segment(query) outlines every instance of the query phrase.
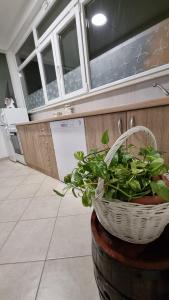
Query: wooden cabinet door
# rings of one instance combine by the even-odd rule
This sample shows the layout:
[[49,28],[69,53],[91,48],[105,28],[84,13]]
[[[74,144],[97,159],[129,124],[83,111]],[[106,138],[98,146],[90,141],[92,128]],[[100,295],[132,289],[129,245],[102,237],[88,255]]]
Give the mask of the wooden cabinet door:
[[94,148],[102,149],[103,147],[102,143],[101,142],[101,138],[103,133],[107,128],[109,131],[110,143],[110,146],[114,143],[119,136],[126,130],[126,114],[125,112],[119,113],[113,113],[101,115],[94,116],[90,116],[85,118],[85,125],[86,137],[87,147],[88,153],[90,149],[96,149]]
[[[153,108],[143,109],[127,112],[127,125],[129,129],[132,126],[142,125],[147,127],[153,132],[155,136],[157,141],[158,149],[163,152],[167,163],[169,163],[169,129],[168,131],[169,125],[169,106],[164,106],[162,107],[157,107]],[[149,139],[143,134],[137,133],[139,134],[134,134],[129,140],[128,142],[133,144],[139,147],[145,145],[150,144],[150,139]]]
[[23,150],[26,163],[31,167],[33,168],[37,168],[41,169],[40,159],[39,144],[38,142],[39,134],[38,126],[36,124],[33,124],[29,125],[19,126],[18,129],[19,134]]
[[21,126],[18,127],[18,131],[20,136],[21,142],[23,149],[24,154],[26,163],[31,167],[40,171],[52,177],[57,178],[58,178],[57,166],[56,161],[53,143],[50,127],[49,123],[42,123],[38,124],[33,124]]
[[36,163],[35,154],[36,154],[35,151],[34,141],[35,139],[33,135],[34,131],[32,125],[25,125],[21,126],[18,126],[17,128],[21,142],[24,155],[26,163],[29,165],[34,166],[34,160]]
[[27,161],[28,165],[29,165],[34,168],[39,168],[40,170],[39,159],[39,151],[37,141],[38,143],[38,132],[36,124],[31,124],[33,125],[27,125],[26,128],[27,144],[29,155],[30,153],[29,161]]
[[31,160],[31,154],[30,149],[32,148],[29,148],[28,143],[27,127],[26,125],[22,126],[17,126],[17,129],[21,143],[24,155],[25,161],[28,165]]
[[38,145],[40,154],[39,159],[40,157],[40,164],[42,165],[43,171],[46,174],[50,176],[55,178],[59,178],[57,169],[57,165],[56,160],[54,148],[51,131],[49,123],[42,123],[38,124],[38,129],[39,133],[38,140]]

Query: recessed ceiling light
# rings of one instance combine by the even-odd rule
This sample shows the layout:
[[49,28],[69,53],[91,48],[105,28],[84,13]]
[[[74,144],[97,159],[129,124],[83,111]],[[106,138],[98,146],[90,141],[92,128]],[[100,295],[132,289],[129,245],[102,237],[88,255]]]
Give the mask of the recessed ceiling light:
[[107,18],[104,14],[100,13],[97,14],[92,17],[92,21],[91,19],[93,25],[98,26],[102,26],[106,24],[107,22]]

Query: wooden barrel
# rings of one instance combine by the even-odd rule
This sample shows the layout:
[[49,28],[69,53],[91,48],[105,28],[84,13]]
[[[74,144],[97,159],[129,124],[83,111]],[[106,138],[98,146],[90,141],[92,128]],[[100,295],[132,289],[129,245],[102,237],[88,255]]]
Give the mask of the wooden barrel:
[[169,226],[167,226],[160,238],[152,243],[145,245],[136,245],[125,242],[109,234],[100,224],[94,211],[91,218],[92,239],[92,254],[94,266],[94,272],[96,281],[99,291],[101,300],[169,300]]

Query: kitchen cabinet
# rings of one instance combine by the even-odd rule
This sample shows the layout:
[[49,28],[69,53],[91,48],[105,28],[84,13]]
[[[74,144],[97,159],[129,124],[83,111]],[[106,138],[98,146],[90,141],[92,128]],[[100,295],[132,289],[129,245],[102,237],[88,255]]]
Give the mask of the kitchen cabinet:
[[103,147],[101,140],[102,135],[105,130],[108,129],[109,133],[110,141],[110,146],[114,143],[119,136],[125,131],[126,131],[126,113],[124,112],[121,112],[117,113],[113,113],[101,115],[94,116],[90,116],[85,118],[85,126],[86,136],[87,150],[96,149],[94,148],[102,149]]
[[[104,131],[108,128],[110,139],[110,146],[114,143],[119,136],[128,129],[134,126],[141,125],[148,127],[154,134],[157,140],[158,149],[163,152],[167,163],[169,163],[169,110],[169,106],[163,106],[159,107],[155,107],[133,110],[122,112],[115,112],[88,116],[84,116],[85,133],[87,148],[88,153],[92,149],[103,149],[104,147],[101,142],[101,138]],[[37,123],[26,125],[21,125],[17,126],[21,141],[26,162],[29,166],[55,178],[59,178],[58,174],[57,163],[61,166],[59,157],[57,162],[57,155],[55,156],[53,141],[50,127],[50,123],[46,121],[42,123]],[[149,144],[150,142],[149,138],[142,133],[136,133],[128,139],[127,144],[131,143],[138,147]],[[63,141],[67,137],[64,135],[64,139],[61,136],[66,132],[64,131],[58,140],[58,135],[56,132],[55,142]],[[74,139],[79,139],[76,130],[72,132]],[[70,153],[69,149],[66,149],[69,152],[65,154],[65,149],[64,150],[64,156],[67,157]],[[75,119],[79,119],[77,114]],[[82,149],[77,149],[78,151]]]
[[41,123],[37,124],[33,124],[20,126],[17,127],[21,142],[24,154],[25,160],[28,165],[29,166],[42,172],[52,177],[57,178],[58,178],[57,166],[56,161],[53,143],[50,126],[49,123]]
[[[127,127],[130,128],[134,126],[141,125],[148,127],[154,134],[156,138],[157,142],[158,149],[163,152],[167,163],[169,163],[169,106],[161,106],[163,107],[158,107],[150,108],[135,110],[127,112]],[[128,141],[128,143],[131,143],[139,147],[145,145],[150,144],[150,139],[145,136],[145,134],[139,133],[138,134],[134,134]]]
[[[157,142],[158,148],[163,153],[167,163],[169,163],[169,110],[169,106],[163,106],[159,107],[148,108],[128,111],[127,112],[113,113],[101,115],[86,117],[85,120],[85,124],[87,147],[88,151],[94,148],[104,148],[100,141],[103,132],[107,129],[109,129],[110,141],[111,146],[116,140],[125,130],[129,129],[134,126],[140,125],[148,127],[154,134],[156,138]],[[150,138],[143,133],[139,132],[131,136],[127,141],[128,144],[134,144],[137,148],[146,145],[150,144]]]

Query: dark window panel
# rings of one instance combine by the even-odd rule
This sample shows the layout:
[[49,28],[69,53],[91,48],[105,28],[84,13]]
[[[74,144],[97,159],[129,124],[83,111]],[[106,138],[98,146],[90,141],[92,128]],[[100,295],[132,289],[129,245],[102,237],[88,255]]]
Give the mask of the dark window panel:
[[35,48],[34,37],[33,38],[33,33],[31,33],[26,40],[22,46],[18,51],[16,54],[17,63],[18,65],[22,64],[27,57],[32,53]]
[[49,44],[42,52],[42,58],[44,69],[46,81],[47,84],[51,82],[52,81],[56,80],[56,74],[55,69],[53,56],[51,44]]
[[54,21],[58,16],[71,1],[72,0],[56,0],[56,1],[50,9],[48,13],[46,15],[42,20],[38,26],[37,29],[38,37],[41,37],[43,34]]
[[62,61],[63,69],[64,74],[68,73],[79,66],[80,64],[79,53],[77,36],[76,27],[76,23],[74,19],[68,26],[60,35],[60,45]]
[[[89,53],[90,59],[92,59],[123,42],[133,36],[156,24],[169,16],[169,1],[167,0],[127,0],[92,0],[85,6],[85,10],[87,22],[87,29],[89,49]],[[103,13],[107,18],[107,23],[103,26],[98,27],[93,25],[91,21],[92,17],[98,13]]]
[[25,98],[25,101],[27,109],[30,110],[44,105],[45,103],[45,101],[42,86],[37,57],[35,56],[23,69],[21,73],[22,76],[21,77],[22,86]]
[[46,88],[47,92],[48,100],[52,100],[58,97],[59,95],[57,81],[53,55],[51,43],[42,51],[41,56],[42,54],[42,59],[44,71],[45,78],[46,84]]
[[42,89],[42,85],[41,80],[38,63],[37,58],[36,56],[35,58],[26,65],[22,71],[23,74],[24,86],[25,87],[24,92],[25,95],[29,95],[35,92],[40,89]]
[[59,34],[61,56],[62,62],[62,66],[64,77],[65,91],[66,93],[70,93],[77,90],[82,88],[81,72],[80,63],[79,53],[78,42],[76,26],[76,21],[74,20]]

